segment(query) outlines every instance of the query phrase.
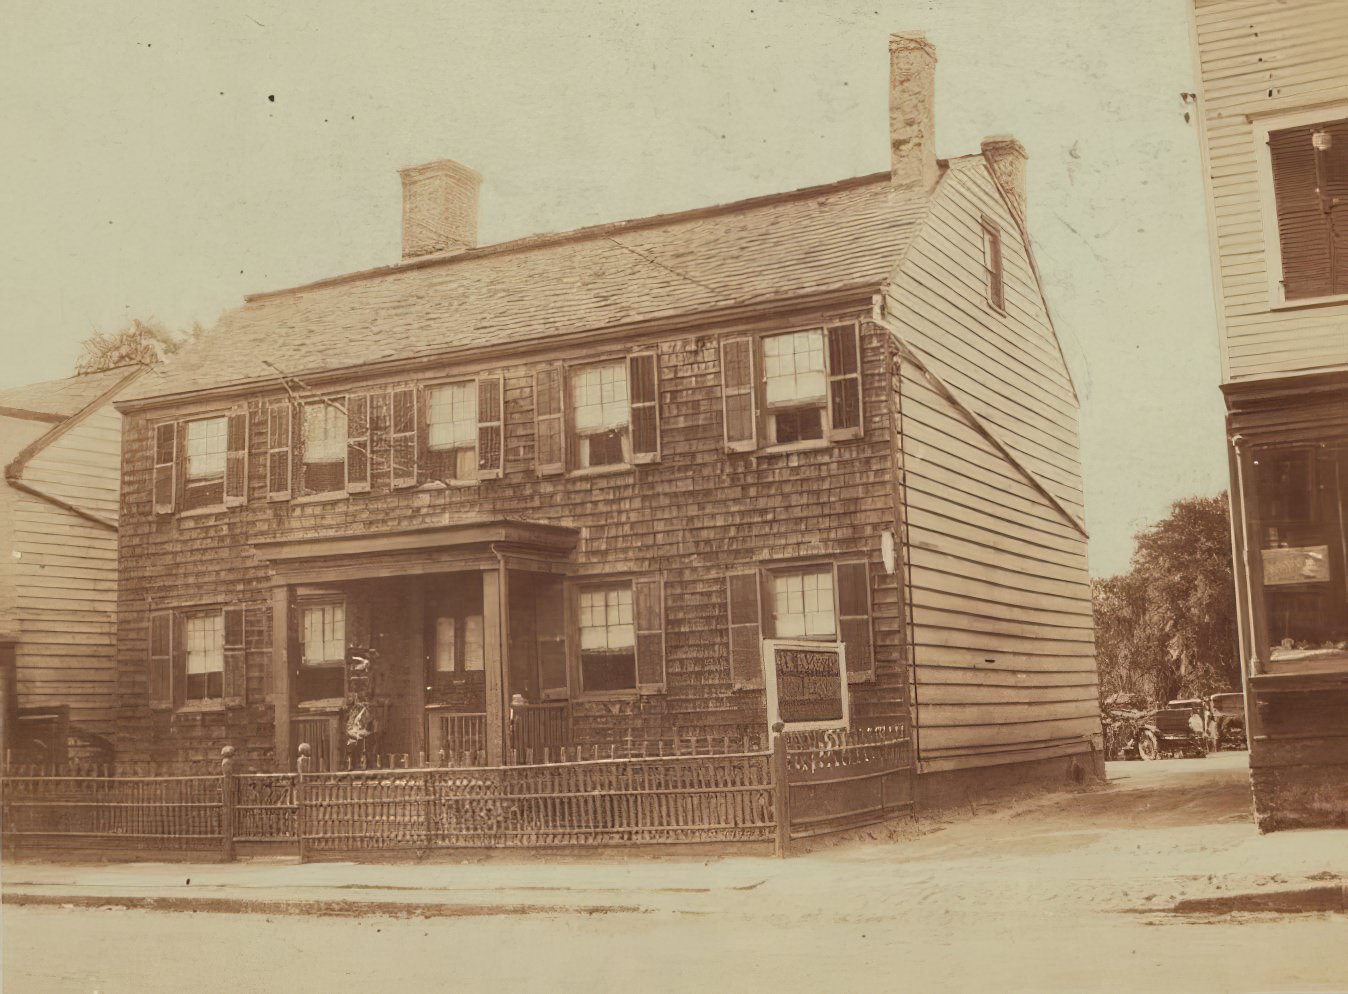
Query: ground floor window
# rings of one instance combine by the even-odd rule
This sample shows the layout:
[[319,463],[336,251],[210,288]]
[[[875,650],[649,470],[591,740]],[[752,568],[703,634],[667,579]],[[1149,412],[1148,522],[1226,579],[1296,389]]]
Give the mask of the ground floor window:
[[637,686],[636,663],[636,648],[632,586],[629,581],[624,583],[582,587],[578,593],[581,685],[585,692],[634,690]]
[[824,566],[801,571],[774,572],[769,574],[769,581],[773,614],[773,630],[778,638],[835,639],[837,631],[832,567]]
[[336,601],[304,605],[301,609],[301,662],[298,691],[300,701],[322,700],[343,697],[346,654],[346,606],[344,601]]
[[190,613],[184,619],[186,686],[184,697],[188,701],[222,700],[223,696],[224,670],[224,634],[223,613],[218,611]]
[[1344,583],[1348,552],[1345,530],[1348,511],[1348,445],[1316,444],[1255,448],[1251,460],[1253,479],[1247,486],[1248,514],[1254,518],[1260,549],[1268,659],[1271,664],[1303,665],[1333,659],[1348,660],[1348,584]]

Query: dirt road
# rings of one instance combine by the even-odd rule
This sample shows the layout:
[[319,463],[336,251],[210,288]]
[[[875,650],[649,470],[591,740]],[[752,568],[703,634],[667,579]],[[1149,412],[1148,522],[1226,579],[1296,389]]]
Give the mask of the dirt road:
[[[1039,798],[912,832],[861,840],[783,861],[734,860],[627,867],[541,864],[416,867],[294,867],[271,873],[257,867],[217,868],[192,882],[225,894],[248,890],[262,898],[331,896],[341,881],[364,881],[369,899],[480,901],[478,912],[450,917],[304,917],[4,906],[4,990],[21,992],[332,991],[815,991],[851,988],[928,991],[1348,991],[1348,917],[1342,914],[1177,916],[1166,911],[1179,899],[1290,886],[1302,881],[1348,878],[1348,831],[1304,832],[1258,837],[1250,823],[1243,756],[1224,754],[1202,760],[1112,765],[1109,790]],[[87,870],[14,866],[6,870],[6,887],[51,890],[97,889]],[[133,893],[139,872],[121,867],[99,885]],[[489,907],[541,903],[582,910],[494,914]],[[153,889],[147,868],[139,873],[147,893]]]

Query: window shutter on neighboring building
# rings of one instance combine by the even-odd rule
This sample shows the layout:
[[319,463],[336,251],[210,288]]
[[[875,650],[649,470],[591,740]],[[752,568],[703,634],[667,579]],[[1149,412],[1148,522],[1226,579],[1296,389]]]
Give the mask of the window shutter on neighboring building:
[[543,700],[564,699],[569,696],[567,672],[565,605],[564,583],[561,576],[537,575],[534,580],[536,593],[535,608],[535,621],[538,655],[539,687]]
[[[1337,122],[1327,125],[1311,125],[1271,132],[1268,138],[1282,265],[1283,297],[1289,300],[1348,293],[1348,202],[1334,207],[1333,200],[1348,198],[1348,122]],[[1312,135],[1318,130],[1327,131],[1332,139],[1331,148],[1321,151],[1312,146]]]
[[565,442],[563,369],[561,365],[554,365],[537,371],[534,376],[535,422],[535,468],[538,476],[562,474],[565,469]]
[[479,479],[496,479],[502,477],[504,462],[504,410],[503,377],[499,374],[480,377],[477,382],[478,402],[477,456],[478,460],[477,474]]
[[728,573],[727,585],[731,677],[734,690],[757,689],[764,687],[762,661],[762,644],[763,632],[758,571]]
[[184,614],[175,611],[172,615],[171,653],[171,694],[173,707],[180,707],[186,702],[187,670],[186,661],[187,649]]
[[724,437],[727,450],[734,452],[751,451],[757,447],[757,417],[755,409],[754,342],[750,337],[726,339],[721,344],[721,355]]
[[171,611],[152,611],[149,616],[148,689],[149,704],[151,708],[167,708],[173,705],[173,683],[172,676],[173,654],[173,615]]
[[172,514],[175,509],[178,468],[177,459],[178,424],[174,421],[155,425],[154,439],[153,503],[155,514]]
[[243,704],[246,698],[245,608],[237,607],[225,607],[223,614],[223,649],[224,655],[223,696],[229,704]]
[[227,419],[226,463],[223,491],[223,502],[226,507],[239,506],[247,502],[248,488],[249,413],[246,408],[237,408],[229,413]]
[[871,613],[869,564],[865,561],[840,563],[835,566],[839,625],[839,640],[845,644],[846,665],[849,683],[865,682],[874,678],[874,658]]
[[657,355],[653,352],[629,355],[628,364],[631,442],[633,463],[646,463],[658,461],[660,457],[660,441]]
[[267,480],[268,500],[279,501],[290,499],[292,492],[292,406],[287,402],[271,405],[268,410],[268,433]]
[[829,438],[838,441],[859,438],[863,435],[861,357],[859,336],[857,323],[848,323],[829,327],[827,333],[829,384],[830,421]]
[[346,472],[346,489],[348,493],[363,493],[371,491],[371,437],[370,398],[368,394],[349,394],[346,399],[347,427]]
[[417,391],[411,387],[392,390],[390,399],[391,413],[390,435],[391,471],[391,483],[394,488],[416,487],[418,480],[418,410]]
[[640,693],[664,693],[666,682],[663,582],[659,577],[633,580],[633,595],[636,649],[637,688]]

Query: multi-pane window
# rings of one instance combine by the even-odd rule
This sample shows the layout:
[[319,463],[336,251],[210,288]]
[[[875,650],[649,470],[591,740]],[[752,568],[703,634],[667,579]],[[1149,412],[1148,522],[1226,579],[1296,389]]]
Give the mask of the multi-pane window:
[[835,609],[833,571],[827,568],[805,572],[773,573],[770,577],[774,631],[778,637],[833,639],[837,632]]
[[184,620],[186,686],[184,696],[187,701],[219,700],[223,698],[224,668],[224,636],[223,613],[216,611],[187,614]]
[[301,663],[298,685],[298,697],[301,701],[324,700],[341,697],[343,693],[346,652],[346,605],[342,600],[306,605],[301,609]]
[[478,412],[478,384],[473,381],[433,387],[426,390],[427,447],[431,455],[432,472],[442,474],[451,479],[475,479],[477,472]]
[[824,337],[821,328],[764,337],[762,341],[764,397],[768,411],[769,429],[772,442],[783,443],[824,438],[824,408],[828,392]]
[[581,368],[571,372],[571,387],[573,418],[578,466],[582,468],[621,464],[629,461],[627,453],[630,406],[626,362],[619,361]]
[[628,690],[636,688],[636,645],[632,587],[630,583],[580,588],[578,597],[581,677],[582,687],[586,692]]
[[1348,120],[1311,121],[1267,131],[1277,235],[1277,247],[1281,271],[1271,266],[1273,279],[1281,278],[1281,300],[1289,301],[1348,293]]
[[476,672],[484,670],[484,621],[482,615],[441,616],[435,619],[435,668],[438,673]]
[[186,422],[183,426],[183,444],[185,455],[183,509],[192,509],[220,504],[223,500],[228,446],[228,419],[222,416]]
[[347,446],[347,417],[339,403],[319,401],[305,405],[303,423],[303,492],[308,494],[337,492],[345,489],[345,465]]

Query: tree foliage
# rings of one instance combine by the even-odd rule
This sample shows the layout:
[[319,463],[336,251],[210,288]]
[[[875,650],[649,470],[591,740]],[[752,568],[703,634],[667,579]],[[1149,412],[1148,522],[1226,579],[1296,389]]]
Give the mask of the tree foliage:
[[1236,636],[1235,598],[1227,496],[1175,501],[1168,516],[1137,534],[1130,570],[1123,575],[1092,581],[1092,588],[1101,694],[1106,697],[1117,692],[1136,693],[1157,702],[1236,689],[1240,684],[1240,667]]
[[188,333],[172,331],[156,320],[133,319],[117,331],[107,332],[96,331],[82,343],[82,350],[76,364],[76,373],[82,375],[130,365],[153,365],[163,360],[203,333],[202,327],[196,323]]

